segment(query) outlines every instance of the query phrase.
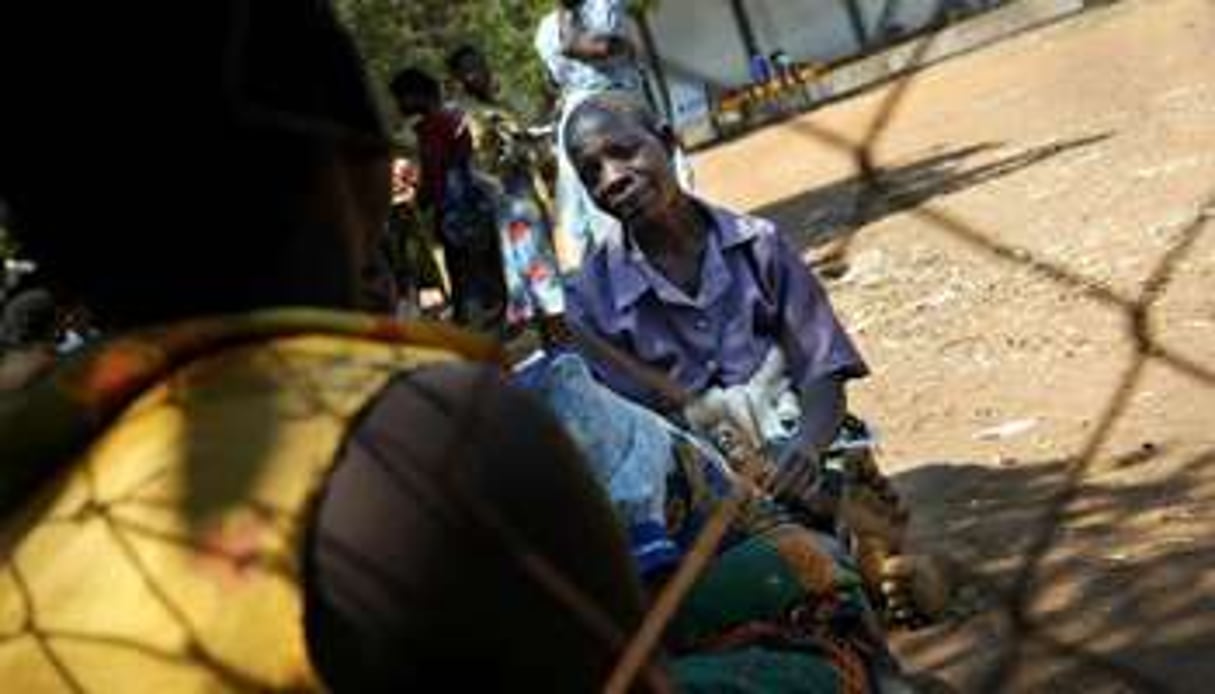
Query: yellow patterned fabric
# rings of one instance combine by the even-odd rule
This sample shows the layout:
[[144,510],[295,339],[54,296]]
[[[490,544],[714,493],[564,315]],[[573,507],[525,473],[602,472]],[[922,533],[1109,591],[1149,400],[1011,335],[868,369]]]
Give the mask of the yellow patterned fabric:
[[[394,376],[422,365],[491,354],[435,330],[348,319],[344,314],[293,313],[227,322],[190,324],[186,329],[123,339],[91,356],[91,364],[70,364],[50,386],[86,402],[100,390],[115,392],[114,379],[142,382],[131,376],[156,364],[160,375],[122,400],[113,417],[0,524],[0,681],[8,692],[135,692],[298,691],[318,688],[305,652],[300,591],[300,540],[309,506],[326,477],[351,421]],[[0,468],[47,461],[0,459]],[[171,354],[187,343],[188,360]],[[30,446],[0,446],[0,450],[32,450]]]

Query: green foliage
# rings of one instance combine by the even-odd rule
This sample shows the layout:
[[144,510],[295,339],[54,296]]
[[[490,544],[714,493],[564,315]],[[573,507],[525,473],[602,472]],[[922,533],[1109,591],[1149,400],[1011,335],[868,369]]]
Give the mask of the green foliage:
[[542,101],[544,79],[542,67],[532,48],[532,39],[539,19],[553,7],[553,0],[335,0],[339,15],[351,30],[365,57],[371,77],[380,92],[396,70],[413,64],[422,67],[438,77],[445,76],[444,58],[448,52],[465,41],[480,47],[490,59],[507,99],[528,111],[537,112]]
[[656,11],[661,3],[661,0],[628,0],[628,10],[630,14],[636,17]]

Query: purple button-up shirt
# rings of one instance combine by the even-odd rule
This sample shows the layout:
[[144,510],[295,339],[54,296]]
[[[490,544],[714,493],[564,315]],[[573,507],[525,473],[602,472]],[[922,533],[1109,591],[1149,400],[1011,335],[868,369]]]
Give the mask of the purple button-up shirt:
[[[703,258],[698,295],[689,296],[653,267],[640,249],[626,241],[604,245],[589,258],[570,286],[568,317],[576,328],[593,333],[666,375],[694,395],[713,385],[730,386],[746,382],[759,367],[773,345],[785,350],[795,387],[826,377],[848,378],[865,376],[867,368],[837,318],[822,287],[771,222],[704,205],[713,220]],[[649,406],[662,407],[667,403],[629,375],[609,364],[595,363],[597,374],[611,389]]]

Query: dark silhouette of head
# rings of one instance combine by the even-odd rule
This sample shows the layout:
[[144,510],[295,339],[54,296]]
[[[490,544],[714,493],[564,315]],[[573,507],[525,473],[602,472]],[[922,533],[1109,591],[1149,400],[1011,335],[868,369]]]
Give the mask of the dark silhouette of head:
[[442,89],[439,81],[427,72],[417,67],[408,67],[395,74],[389,84],[389,90],[400,113],[407,117],[421,116],[435,111],[442,106]]
[[[85,301],[110,324],[134,324],[277,305],[348,306],[355,300],[359,270],[371,235],[380,231],[388,205],[388,143],[353,45],[323,0],[178,0],[172,3],[85,3],[67,15],[45,3],[6,3],[0,12],[0,84],[5,84],[5,122],[0,128],[0,196],[9,203],[14,233],[54,281]],[[88,65],[96,79],[76,80],[72,66]]]
[[491,100],[496,96],[497,84],[487,59],[481,50],[471,44],[464,44],[450,53],[447,59],[447,67],[451,76],[468,93],[478,99]]
[[11,347],[23,347],[38,344],[53,344],[56,338],[56,304],[50,292],[42,288],[26,289],[17,294],[4,306],[2,331],[0,337]]

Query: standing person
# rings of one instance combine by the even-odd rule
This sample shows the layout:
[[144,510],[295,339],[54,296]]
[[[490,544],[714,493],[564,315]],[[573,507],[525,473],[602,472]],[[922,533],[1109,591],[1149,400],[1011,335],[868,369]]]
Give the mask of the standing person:
[[608,90],[621,90],[639,93],[643,90],[643,79],[635,58],[636,50],[627,34],[625,1],[621,0],[558,0],[555,9],[542,19],[535,37],[535,48],[544,62],[553,81],[561,90],[565,100],[574,92],[598,92]]
[[795,77],[793,73],[793,64],[791,59],[787,53],[782,49],[776,49],[770,56],[770,63],[776,78],[780,80],[785,87],[791,86],[792,82]]
[[800,108],[807,108],[811,105],[810,94],[805,81],[802,77],[799,65],[793,61],[787,52],[782,49],[778,49],[771,54],[771,61],[773,68],[781,83],[782,91],[796,90],[797,94],[796,101]]
[[418,206],[417,193],[420,182],[419,168],[406,157],[396,156],[392,163],[392,204],[386,236],[387,253],[391,270],[400,298],[395,310],[398,317],[411,318],[428,315],[437,315],[448,302],[449,285],[442,271],[442,250],[430,226],[426,224]]
[[20,388],[47,373],[53,368],[57,357],[57,311],[54,299],[50,292],[41,288],[32,288],[21,291],[3,306],[3,319],[0,323],[0,392]]
[[749,58],[749,71],[751,79],[751,86],[750,90],[752,97],[759,105],[761,112],[765,114],[770,113],[774,101],[778,101],[782,85],[780,73],[775,64],[768,56],[758,51]]
[[442,244],[451,288],[451,298],[456,322],[481,330],[494,331],[499,327],[505,307],[505,295],[497,235],[497,217],[492,192],[474,169],[472,137],[465,114],[455,107],[444,106],[441,86],[434,77],[417,68],[406,68],[395,75],[389,87],[401,115],[415,120],[414,127],[419,149],[421,180],[417,199],[419,206],[430,214],[434,231]]
[[764,90],[773,78],[773,65],[769,58],[761,52],[756,52],[751,57],[749,63],[749,70],[752,84]]
[[517,115],[499,98],[497,82],[484,55],[472,45],[464,45],[449,54],[447,64],[452,78],[460,87],[463,96],[461,107],[466,115],[475,168],[491,184],[507,295],[506,322],[516,328],[532,322],[546,327],[563,316],[565,308],[561,277],[552,243],[552,196],[541,174],[537,143],[527,135]]
[[[96,311],[113,336],[57,366],[49,378],[0,396],[0,609],[7,616],[0,675],[5,691],[185,692],[272,691],[378,692],[527,690],[592,691],[602,684],[616,659],[614,644],[640,622],[641,600],[614,517],[560,428],[535,401],[503,385],[489,345],[454,329],[355,313],[360,270],[389,208],[389,145],[354,48],[327,3],[316,0],[184,0],[140,5],[82,5],[66,17],[51,4],[0,5],[0,52],[18,46],[26,60],[0,59],[7,100],[0,135],[0,196],[12,203],[15,233],[51,278]],[[74,172],[45,165],[80,155],[84,146],[90,159],[121,163],[62,203]],[[86,62],[107,79],[62,90],[37,68]],[[82,142],[67,137],[82,98],[102,136]],[[207,204],[177,215],[181,188],[208,191]],[[181,133],[190,134],[191,167],[179,167]],[[112,223],[93,234],[99,208]]]

